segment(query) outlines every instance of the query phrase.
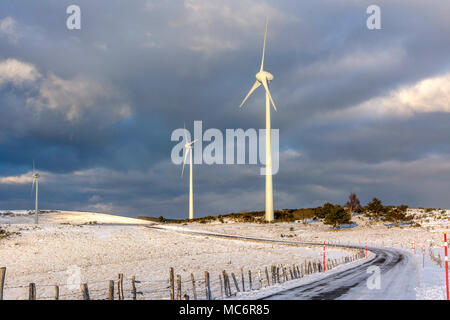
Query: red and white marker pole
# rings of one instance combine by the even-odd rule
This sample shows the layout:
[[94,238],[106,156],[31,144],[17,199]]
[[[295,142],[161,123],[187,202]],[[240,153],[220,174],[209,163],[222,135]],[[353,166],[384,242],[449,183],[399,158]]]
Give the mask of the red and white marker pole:
[[425,258],[425,246],[423,246],[423,268],[424,270]]
[[447,235],[445,231],[444,234],[444,239],[445,257],[445,269],[446,275],[445,273],[446,279],[446,292],[447,300],[450,300],[449,293],[449,287],[448,270],[448,257],[447,252],[448,248],[447,239]]
[[384,249],[384,240],[382,240],[382,246]]
[[366,256],[366,260],[368,258],[368,254],[367,245],[367,239],[366,241],[365,246]]
[[325,242],[324,240],[323,253],[323,271],[325,274],[326,266],[326,258],[325,253],[326,247]]

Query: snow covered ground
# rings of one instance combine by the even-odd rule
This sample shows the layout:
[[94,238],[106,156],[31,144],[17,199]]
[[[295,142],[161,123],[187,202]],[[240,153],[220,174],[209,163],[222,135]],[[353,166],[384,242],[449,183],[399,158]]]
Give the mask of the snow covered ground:
[[[20,233],[0,240],[0,266],[7,266],[5,299],[23,299],[27,297],[28,283],[36,283],[38,299],[53,299],[55,283],[60,286],[61,299],[80,299],[80,283],[88,283],[91,298],[101,299],[106,297],[108,281],[117,279],[119,273],[123,273],[125,278],[124,286],[129,299],[131,287],[130,280],[133,274],[139,282],[136,289],[142,292],[138,299],[169,299],[168,280],[170,267],[174,267],[175,273],[181,275],[184,291],[191,291],[190,274],[194,274],[197,281],[199,297],[204,297],[204,270],[211,274],[212,290],[217,298],[220,293],[219,274],[224,270],[240,275],[240,269],[244,268],[246,275],[250,268],[255,276],[257,270],[275,264],[291,265],[314,259],[322,259],[322,248],[271,244],[259,242],[228,240],[199,235],[192,235],[166,230],[159,230],[146,228],[147,221],[90,213],[59,212],[42,215],[39,226],[28,224],[16,224],[4,225],[8,231]],[[326,257],[335,258],[353,254],[352,250],[335,249],[328,252]],[[102,224],[91,224],[95,221]]]
[[[138,299],[169,299],[168,279],[170,266],[175,269],[175,274],[181,274],[183,292],[192,296],[190,273],[195,276],[199,298],[204,298],[204,271],[209,271],[214,298],[220,297],[219,275],[224,269],[229,274],[234,273],[240,282],[241,268],[244,269],[246,280],[251,269],[255,288],[260,286],[256,277],[258,268],[263,272],[266,266],[300,264],[307,260],[321,260],[323,252],[320,246],[299,246],[211,237],[205,235],[183,233],[187,230],[288,241],[294,241],[361,245],[393,247],[404,250],[411,255],[410,261],[415,261],[414,272],[409,268],[406,286],[413,286],[416,297],[402,296],[401,288],[394,289],[400,294],[398,298],[439,299],[445,298],[445,277],[443,259],[443,233],[449,226],[448,211],[426,212],[417,209],[415,222],[422,226],[387,227],[384,223],[371,221],[361,216],[352,217],[357,227],[335,231],[319,222],[307,224],[299,223],[255,224],[250,223],[216,222],[206,224],[192,223],[183,225],[165,224],[163,230],[145,227],[156,224],[146,221],[96,213],[74,212],[47,213],[40,216],[40,226],[32,225],[33,217],[26,214],[0,215],[0,223],[8,232],[17,233],[0,240],[0,266],[7,267],[5,299],[23,299],[27,297],[29,282],[36,282],[38,299],[53,299],[55,283],[60,286],[60,299],[77,299],[81,298],[79,284],[88,282],[91,298],[102,299],[106,297],[109,280],[116,280],[118,273],[124,273],[126,298],[131,298],[131,276],[136,275]],[[238,296],[245,299],[258,298],[265,294],[310,281],[324,276],[316,274],[300,279]],[[348,249],[333,249],[327,247],[327,258],[339,258],[355,253]],[[330,272],[336,272],[357,265],[360,261],[347,265],[343,265]],[[425,268],[422,267],[422,251],[425,246]]]

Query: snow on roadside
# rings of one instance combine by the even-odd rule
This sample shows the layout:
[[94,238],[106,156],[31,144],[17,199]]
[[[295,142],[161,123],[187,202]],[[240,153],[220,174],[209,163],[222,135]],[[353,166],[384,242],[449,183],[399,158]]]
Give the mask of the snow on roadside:
[[[95,299],[105,299],[109,280],[116,280],[119,273],[123,273],[125,277],[124,285],[127,298],[130,298],[131,286],[130,278],[134,275],[139,282],[137,286],[139,292],[138,299],[169,299],[168,279],[170,266],[175,268],[175,273],[181,275],[183,291],[191,295],[190,275],[192,272],[197,280],[199,298],[204,298],[204,271],[209,271],[211,276],[211,284],[214,296],[218,297],[220,293],[219,275],[223,269],[240,277],[241,267],[247,273],[250,268],[255,276],[256,271],[275,264],[289,265],[302,263],[306,260],[321,259],[323,248],[273,244],[251,241],[237,241],[200,235],[185,234],[168,230],[159,230],[131,224],[109,225],[105,219],[103,225],[54,223],[36,225],[7,225],[8,231],[21,233],[0,240],[0,266],[7,267],[5,299],[23,299],[27,296],[28,284],[32,282],[36,283],[38,299],[53,299],[55,283],[60,286],[61,299],[80,299],[80,283],[88,283],[91,297]],[[353,254],[351,250],[329,250],[327,257],[336,258]]]

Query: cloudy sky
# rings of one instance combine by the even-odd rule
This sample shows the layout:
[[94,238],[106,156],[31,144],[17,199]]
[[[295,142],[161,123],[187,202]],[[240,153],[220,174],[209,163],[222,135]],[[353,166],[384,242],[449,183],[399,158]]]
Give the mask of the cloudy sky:
[[[191,130],[194,120],[202,120],[204,129],[265,128],[264,95],[259,89],[242,110],[237,107],[253,83],[260,61],[265,15],[270,19],[265,67],[276,76],[270,87],[279,111],[272,113],[272,127],[280,129],[280,170],[274,178],[275,207],[279,209],[317,206],[327,201],[343,204],[350,192],[356,192],[363,203],[376,196],[386,203],[416,206],[450,208],[450,2],[446,0],[391,0],[387,1],[321,0],[296,1],[228,0],[140,0],[130,1],[110,0],[45,1],[1,0],[0,5],[0,209],[31,209],[34,204],[30,193],[33,158],[41,172],[40,203],[42,208],[99,211],[133,216],[146,215],[176,218],[187,217],[187,175],[182,180],[180,166],[172,163],[170,156],[175,143],[170,140],[172,131],[185,125]],[[195,215],[201,216],[246,210],[264,210],[264,179],[256,165],[195,165]],[[366,9],[371,3],[381,6],[382,30],[368,30]],[[81,30],[68,30],[66,9],[71,3],[81,7]]]

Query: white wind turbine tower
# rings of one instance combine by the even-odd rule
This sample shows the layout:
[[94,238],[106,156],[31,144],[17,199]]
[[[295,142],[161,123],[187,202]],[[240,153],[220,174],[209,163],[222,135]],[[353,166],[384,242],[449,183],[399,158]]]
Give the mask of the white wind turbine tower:
[[265,217],[266,221],[274,221],[273,200],[272,170],[271,138],[270,103],[272,105],[276,112],[277,110],[269,90],[269,83],[275,78],[272,74],[264,70],[264,62],[268,22],[268,18],[266,18],[266,24],[262,57],[260,71],[256,75],[256,81],[239,107],[242,107],[248,98],[259,86],[264,85],[266,96],[266,186]]
[[192,145],[197,141],[199,141],[197,139],[191,142],[188,141],[185,131],[185,142],[186,140],[185,149],[185,155],[183,163],[182,171],[181,176],[183,176],[184,170],[184,168],[188,154],[189,154],[190,158],[190,163],[189,161],[190,166],[189,187],[189,220],[193,220],[194,218],[193,201],[193,158],[192,153],[193,147]]
[[32,174],[33,181],[31,193],[33,193],[34,188],[36,185],[35,202],[35,224],[38,224],[38,181],[40,177],[39,172],[38,174],[35,170],[34,160],[33,163],[33,176]]

